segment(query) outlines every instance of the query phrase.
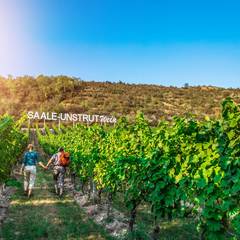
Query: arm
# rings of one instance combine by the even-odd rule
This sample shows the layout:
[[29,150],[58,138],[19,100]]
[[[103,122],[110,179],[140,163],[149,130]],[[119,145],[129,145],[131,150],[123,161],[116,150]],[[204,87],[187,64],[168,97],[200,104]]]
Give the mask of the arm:
[[47,169],[51,163],[52,163],[54,159],[54,154],[49,160],[46,166]]
[[39,160],[39,155],[40,154],[36,153],[36,157],[38,165],[45,169],[47,169],[47,167],[40,161]]
[[46,167],[41,161],[37,163],[39,164],[37,165],[40,165],[42,168],[47,169],[47,165]]
[[20,173],[23,173],[26,161],[26,154],[25,152],[22,164],[20,169]]
[[20,169],[20,174],[22,174],[24,170],[25,165],[24,164],[23,162]]

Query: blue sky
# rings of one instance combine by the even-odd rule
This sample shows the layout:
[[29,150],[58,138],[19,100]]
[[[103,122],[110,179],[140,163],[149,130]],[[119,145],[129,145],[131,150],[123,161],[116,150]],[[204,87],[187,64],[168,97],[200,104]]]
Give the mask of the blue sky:
[[53,0],[0,0],[0,75],[31,75],[36,76],[40,74],[53,75],[58,75],[62,74],[81,78],[85,80],[106,81],[122,81],[130,83],[139,83],[180,86],[180,87],[187,83],[191,85],[210,85],[228,87],[240,87],[240,2],[232,0],[225,1],[221,0],[160,0],[156,1],[146,0]]

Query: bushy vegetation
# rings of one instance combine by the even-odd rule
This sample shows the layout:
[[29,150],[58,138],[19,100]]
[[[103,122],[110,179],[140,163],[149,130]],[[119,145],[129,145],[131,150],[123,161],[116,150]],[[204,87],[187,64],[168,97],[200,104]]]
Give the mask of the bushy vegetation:
[[17,160],[17,157],[19,157],[23,151],[25,146],[27,142],[27,135],[20,131],[21,119],[18,123],[14,122],[13,118],[9,116],[5,115],[0,117],[0,159],[1,157],[0,164],[0,184],[4,182],[9,176],[13,167]]
[[63,133],[42,135],[39,130],[39,138],[42,145],[47,152],[52,153],[60,146],[64,146],[72,155],[71,169],[86,183],[95,184],[100,192],[105,191],[108,195],[109,200],[118,193],[122,193],[124,197],[124,202],[129,212],[129,230],[132,232],[139,205],[146,202],[150,207],[153,217],[152,221],[157,232],[160,219],[168,218],[183,217],[190,214],[198,222],[197,227],[202,239],[237,239],[240,234],[240,149],[240,108],[228,97],[222,104],[221,118],[214,120],[207,119],[199,121],[191,117],[187,118],[176,117],[171,122],[163,120],[153,129],[142,114],[138,114],[134,124],[129,124],[126,119],[122,119],[115,127],[108,128],[100,126],[76,126],[67,130]]
[[66,112],[109,114],[118,117],[123,116],[129,116],[132,121],[138,110],[144,113],[151,123],[156,125],[159,119],[168,119],[174,116],[185,116],[191,114],[197,117],[197,119],[203,119],[205,115],[216,118],[220,116],[220,104],[223,99],[230,96],[238,103],[240,102],[240,89],[226,89],[208,86],[203,86],[195,87],[185,86],[181,88],[152,85],[142,85],[118,83],[85,81],[78,79],[65,76],[45,76],[41,75],[35,78],[28,76],[14,78],[10,77],[6,78],[0,77],[0,114],[7,112],[12,115],[17,116],[28,110]]

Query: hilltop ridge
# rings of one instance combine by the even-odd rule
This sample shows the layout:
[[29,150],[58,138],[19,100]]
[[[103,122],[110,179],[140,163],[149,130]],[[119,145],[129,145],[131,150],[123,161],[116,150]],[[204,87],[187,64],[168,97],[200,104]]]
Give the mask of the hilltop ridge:
[[229,96],[238,103],[240,102],[240,89],[222,88],[211,86],[186,86],[181,88],[142,84],[127,84],[122,82],[116,83],[106,82],[84,81],[76,78],[64,76],[47,76],[41,75],[37,77],[26,76],[13,78],[11,77],[5,78],[0,76],[0,114],[7,112],[15,116],[19,116],[23,112],[31,110],[34,111],[44,111],[67,112],[113,115],[117,117],[124,116],[128,116],[130,119],[134,117],[137,111],[142,111],[150,121],[155,122],[162,118],[168,119],[175,115],[182,116],[191,114],[200,119],[207,115],[214,118],[219,116],[221,106],[220,105],[222,100]]

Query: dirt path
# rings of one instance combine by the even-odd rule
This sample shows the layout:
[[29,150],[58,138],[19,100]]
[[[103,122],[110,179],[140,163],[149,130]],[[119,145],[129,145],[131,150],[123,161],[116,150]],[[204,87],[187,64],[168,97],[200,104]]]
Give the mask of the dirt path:
[[[54,193],[52,183],[52,177],[51,172],[42,170],[38,166],[37,178],[32,198],[29,200],[23,194],[22,187],[17,189],[14,195],[12,196],[7,219],[4,222],[0,231],[0,239],[13,240],[30,240],[34,239],[64,240],[87,239],[112,239],[101,226],[97,225],[90,219],[86,215],[80,207],[75,202],[72,197],[65,193],[64,197],[60,200]],[[30,138],[37,145],[36,139],[33,134]],[[42,155],[44,153],[39,149],[38,149]],[[18,181],[22,182],[21,177]]]

